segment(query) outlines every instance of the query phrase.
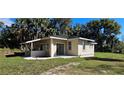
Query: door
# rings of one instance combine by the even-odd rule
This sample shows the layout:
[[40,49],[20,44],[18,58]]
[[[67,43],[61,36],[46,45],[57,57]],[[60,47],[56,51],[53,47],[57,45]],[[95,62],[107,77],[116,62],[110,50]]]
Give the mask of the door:
[[57,44],[57,55],[64,55],[64,44]]

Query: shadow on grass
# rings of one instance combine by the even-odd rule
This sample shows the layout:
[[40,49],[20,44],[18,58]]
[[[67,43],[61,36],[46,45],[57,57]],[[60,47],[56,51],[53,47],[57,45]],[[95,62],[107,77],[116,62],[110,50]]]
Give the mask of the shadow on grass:
[[25,55],[25,53],[23,52],[15,52],[12,54],[7,54],[4,56],[9,57],[15,57],[19,56],[20,57],[24,57]]
[[116,59],[108,58],[101,58],[95,57],[91,57],[89,58],[84,58],[87,60],[95,60],[104,61],[117,62],[124,62],[124,60],[120,59]]

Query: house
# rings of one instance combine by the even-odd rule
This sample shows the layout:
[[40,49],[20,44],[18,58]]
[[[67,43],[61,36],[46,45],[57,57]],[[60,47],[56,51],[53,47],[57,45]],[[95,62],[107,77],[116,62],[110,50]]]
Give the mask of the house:
[[50,37],[46,37],[42,38],[29,41],[25,42],[26,43],[21,43],[21,48],[24,52],[25,50],[25,54],[32,57],[45,57],[45,56],[49,57],[62,56],[62,55],[67,56],[75,56],[90,57],[94,56],[94,45],[96,44],[94,40],[85,38],[77,37],[79,38],[65,38],[61,37],[49,36]]

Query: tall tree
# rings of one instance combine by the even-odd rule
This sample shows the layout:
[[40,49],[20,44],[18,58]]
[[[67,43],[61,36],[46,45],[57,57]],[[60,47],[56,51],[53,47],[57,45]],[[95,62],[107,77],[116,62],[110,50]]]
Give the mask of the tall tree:
[[50,27],[54,29],[56,28],[57,32],[57,35],[61,35],[62,37],[62,35],[67,36],[68,35],[68,31],[70,31],[71,27],[70,29],[71,18],[54,18],[50,19],[51,22]]
[[18,37],[16,37],[19,42],[24,42],[28,40],[36,39],[37,38],[44,37],[46,33],[48,30],[49,23],[49,19],[45,18],[19,18],[18,20],[17,18],[15,24],[12,25],[11,30],[13,30],[15,35]]
[[2,31],[4,23],[0,21],[0,47],[3,47],[2,40]]
[[1,21],[0,22],[0,38],[1,36],[1,31],[4,27],[5,24]]
[[0,22],[0,28],[3,28],[4,26],[4,24],[1,20]]
[[91,31],[90,38],[95,39],[98,44],[97,46],[97,50],[102,51],[104,51],[104,47],[105,48],[109,49],[106,51],[112,51],[112,49],[114,45],[113,42],[114,44],[114,39],[116,39],[118,34],[120,34],[120,29],[121,27],[115,20],[111,19],[102,19],[98,20],[94,20],[87,23],[87,26],[90,30]]
[[[10,32],[9,33],[9,35],[7,34],[7,37],[9,37],[13,39],[13,41],[19,42],[18,43],[18,44],[30,40],[44,37],[54,35],[54,36],[57,35],[62,35],[60,36],[64,35],[64,36],[68,35],[67,30],[68,32],[69,25],[71,21],[71,19],[63,18],[56,18],[58,19],[54,18],[17,18],[14,24],[13,23],[11,27],[7,27],[4,32],[6,33]],[[10,37],[12,36],[15,38]]]
[[[113,51],[116,44],[117,39],[117,35],[120,33],[120,29],[121,27],[115,20],[111,19],[105,19],[93,20],[85,24],[77,24],[74,26],[71,25],[71,19],[69,18],[17,18],[15,23],[10,27],[6,26],[5,28],[5,25],[3,31],[1,31],[3,35],[2,36],[3,40],[7,42],[8,42],[9,46],[12,46],[13,42],[14,42],[18,43],[14,45],[19,45],[19,43],[38,38],[40,38],[52,35],[55,36],[57,35],[62,36],[72,37],[76,36],[79,37],[83,37],[92,39],[96,40],[96,41],[98,44],[96,48],[99,51]],[[0,25],[2,27],[3,27],[1,22]]]

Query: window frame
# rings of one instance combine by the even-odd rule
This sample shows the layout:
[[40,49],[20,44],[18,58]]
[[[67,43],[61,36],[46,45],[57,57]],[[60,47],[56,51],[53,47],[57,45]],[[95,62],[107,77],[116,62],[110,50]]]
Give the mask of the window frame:
[[68,50],[72,50],[72,42],[70,40],[68,43]]

